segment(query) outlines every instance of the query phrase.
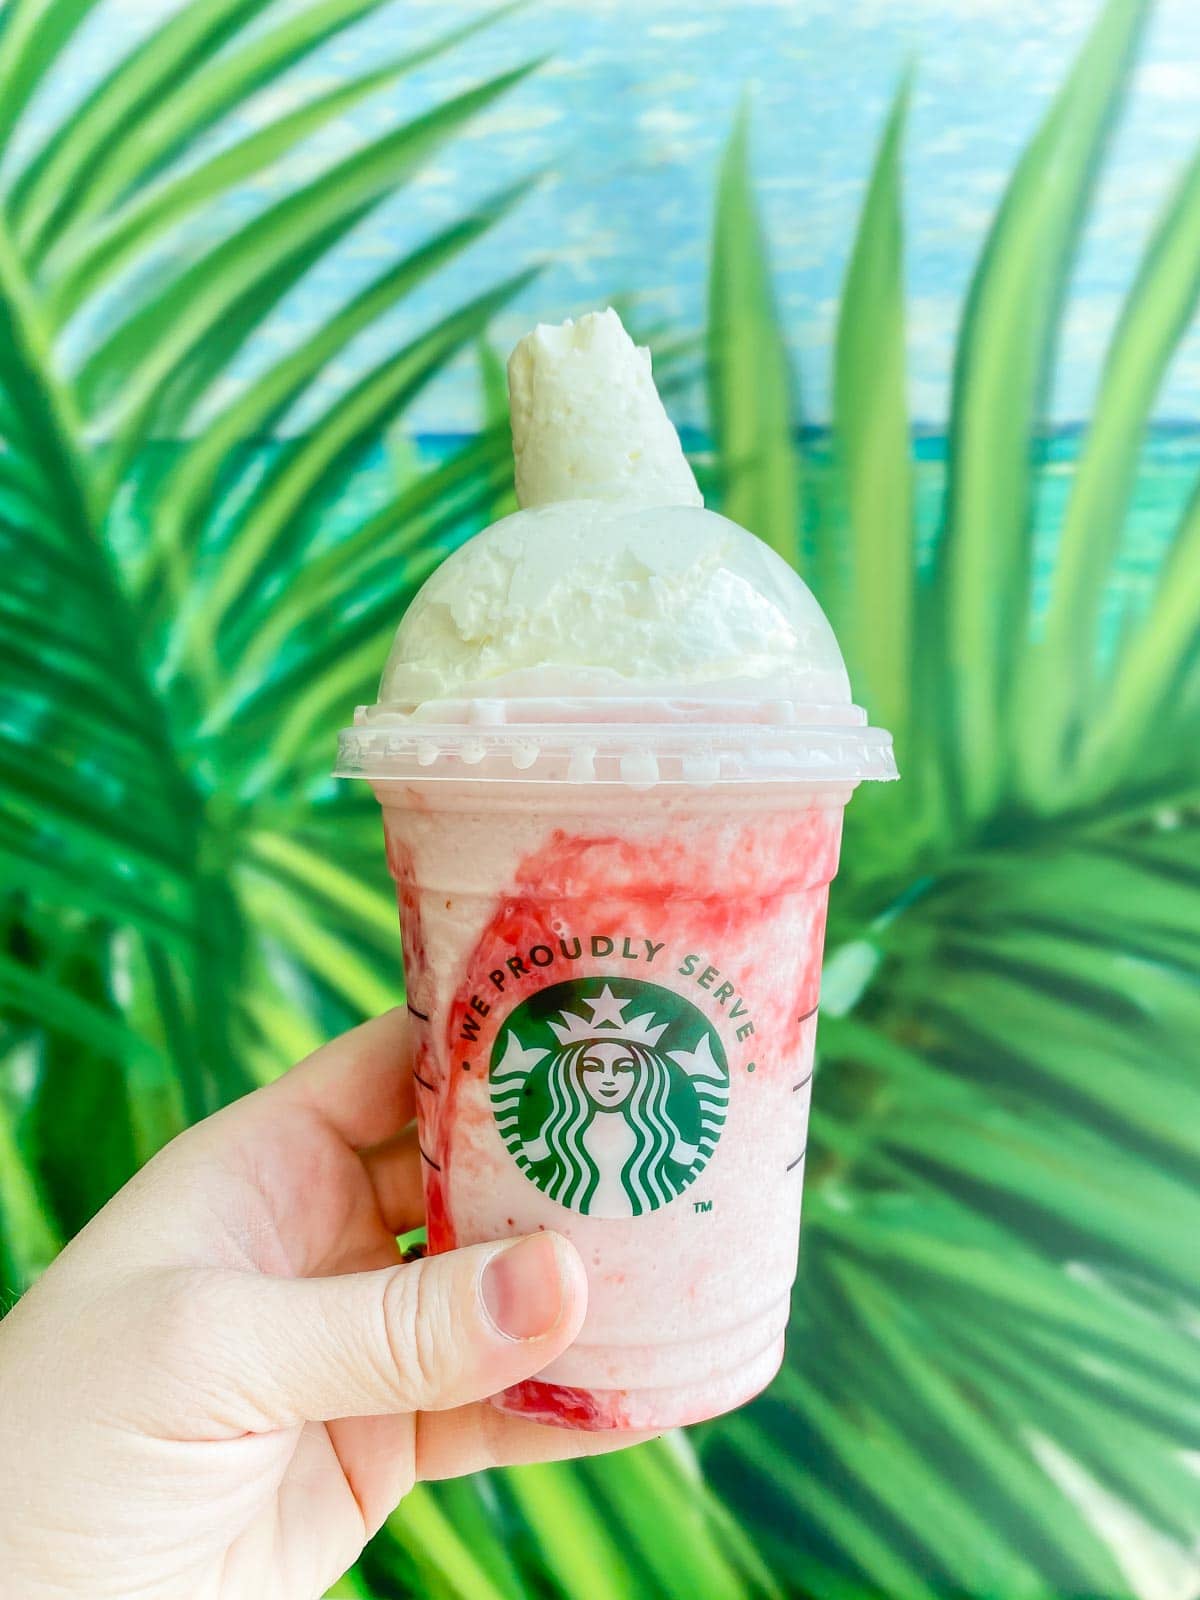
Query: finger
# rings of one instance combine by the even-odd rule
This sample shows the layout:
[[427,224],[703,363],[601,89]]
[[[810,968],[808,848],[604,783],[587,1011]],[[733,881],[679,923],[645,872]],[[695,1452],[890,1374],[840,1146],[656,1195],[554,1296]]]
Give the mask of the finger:
[[385,1415],[341,1418],[325,1423],[325,1430],[341,1465],[344,1476],[360,1508],[368,1537],[372,1537],[415,1485],[414,1444],[416,1419],[415,1415]]
[[397,1135],[381,1144],[360,1151],[360,1156],[375,1194],[380,1214],[386,1227],[394,1234],[405,1233],[424,1222],[424,1208],[421,1168],[422,1164],[416,1124],[412,1123]]
[[450,1478],[488,1468],[572,1459],[613,1452],[659,1437],[653,1433],[616,1430],[590,1432],[543,1425],[526,1418],[506,1415],[485,1401],[448,1411],[426,1412],[413,1416],[346,1417],[327,1424],[327,1433],[362,1512],[369,1534],[374,1534],[416,1482]]
[[495,1467],[564,1460],[612,1452],[658,1437],[656,1433],[617,1429],[590,1431],[546,1425],[526,1418],[504,1413],[485,1401],[454,1410],[421,1414],[417,1423],[416,1474],[419,1481],[433,1481]]
[[[346,1417],[457,1407],[506,1388],[541,1370],[576,1337],[586,1308],[587,1278],[576,1250],[559,1235],[541,1232],[520,1239],[471,1247],[384,1270],[328,1278],[286,1279],[224,1270],[185,1276],[197,1299],[186,1328],[186,1360],[207,1418],[243,1432]],[[175,1317],[175,1336],[184,1321]]]
[[410,1018],[404,1008],[395,1008],[336,1038],[288,1071],[263,1093],[317,1110],[352,1146],[370,1146],[389,1138],[414,1117],[413,1042]]

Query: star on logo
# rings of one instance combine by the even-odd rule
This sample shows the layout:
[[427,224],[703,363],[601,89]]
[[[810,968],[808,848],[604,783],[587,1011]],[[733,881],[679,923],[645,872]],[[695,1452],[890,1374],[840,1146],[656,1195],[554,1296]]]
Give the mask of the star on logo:
[[593,1013],[590,1020],[578,1013],[567,1010],[560,1012],[561,1022],[550,1021],[548,1025],[563,1046],[594,1040],[621,1040],[653,1048],[667,1029],[669,1023],[656,1024],[652,1012],[626,1020],[624,1011],[633,1003],[631,999],[618,999],[607,982],[596,999],[583,997],[582,1004]]
[[617,1028],[624,1027],[624,1012],[631,1003],[630,999],[620,1000],[614,995],[609,985],[606,983],[599,996],[594,999],[584,999],[583,1004],[592,1011],[592,1026],[608,1025]]

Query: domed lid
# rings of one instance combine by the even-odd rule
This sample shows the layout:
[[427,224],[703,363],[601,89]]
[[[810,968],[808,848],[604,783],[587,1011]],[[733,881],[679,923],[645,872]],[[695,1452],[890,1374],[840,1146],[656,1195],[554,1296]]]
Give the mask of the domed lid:
[[637,352],[612,311],[560,329],[539,329],[519,345],[510,364],[515,454],[523,509],[482,531],[450,556],[427,580],[401,621],[382,676],[378,705],[362,707],[339,741],[338,773],[376,779],[479,779],[526,782],[719,783],[758,781],[850,782],[896,776],[889,735],[870,728],[852,696],[837,640],[814,595],[784,560],[747,530],[703,507],[695,482],[654,389],[645,352]]

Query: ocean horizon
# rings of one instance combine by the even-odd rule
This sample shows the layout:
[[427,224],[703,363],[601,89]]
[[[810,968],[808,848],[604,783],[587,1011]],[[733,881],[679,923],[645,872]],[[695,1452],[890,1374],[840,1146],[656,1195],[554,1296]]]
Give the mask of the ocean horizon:
[[[1120,628],[1145,607],[1162,573],[1162,556],[1200,487],[1200,426],[1182,421],[1154,422],[1147,430],[1137,466],[1121,542],[1105,601],[1101,631],[1110,644]],[[314,549],[335,545],[339,537],[389,500],[406,478],[443,461],[470,440],[476,430],[442,430],[403,435],[371,451],[346,479],[340,491],[317,510],[321,525],[312,542]],[[1059,535],[1086,433],[1085,423],[1063,423],[1045,427],[1032,444],[1034,537],[1031,606],[1035,621],[1048,601]],[[918,564],[925,567],[934,551],[943,514],[948,458],[947,430],[916,427],[913,432],[915,542]],[[798,462],[807,493],[806,527],[834,512],[832,433],[827,427],[810,424],[797,431]],[[240,468],[258,473],[297,438],[245,441],[240,456]],[[684,426],[680,431],[684,447],[702,468],[712,448],[711,437],[701,430]],[[478,527],[478,519],[458,522],[438,543],[446,554]],[[131,525],[153,514],[152,490],[121,513]],[[148,483],[161,483],[170,461],[146,462]],[[169,457],[182,444],[163,441],[154,453]],[[798,530],[802,572],[805,567],[807,540],[804,528]],[[119,546],[123,541],[119,528],[113,535]]]
[[[303,429],[377,360],[489,286],[535,263],[540,274],[493,322],[488,338],[502,354],[530,327],[623,299],[636,320],[695,336],[704,327],[713,200],[720,157],[743,98],[749,110],[751,163],[781,321],[805,418],[828,419],[831,347],[839,296],[876,145],[896,88],[910,68],[914,79],[902,167],[909,395],[912,414],[945,427],[961,312],[972,272],[1015,164],[1067,74],[1098,12],[1098,0],[772,0],[714,0],[697,11],[691,0],[542,0],[515,10],[361,102],[245,187],[225,213],[195,218],[164,242],[165,256],[190,261],[226,226],[294,191],[354,148],[495,74],[537,60],[539,68],[455,136],[289,293],[211,396],[212,414],[222,411],[258,371],[297,344],[391,262],[514,182],[537,172],[541,180],[514,213],[332,361],[290,423]],[[1046,414],[1063,426],[1090,413],[1111,335],[1155,227],[1200,141],[1200,7],[1191,0],[1157,0],[1104,162],[1064,304],[1065,322]],[[215,137],[229,143],[483,14],[479,0],[391,0],[250,99]],[[16,160],[179,0],[100,0],[7,153]],[[411,422],[421,434],[468,431],[480,421],[475,353],[467,352],[415,399]],[[1155,406],[1164,418],[1200,419],[1200,328],[1183,338]],[[691,385],[673,403],[684,424],[703,426],[703,387]]]

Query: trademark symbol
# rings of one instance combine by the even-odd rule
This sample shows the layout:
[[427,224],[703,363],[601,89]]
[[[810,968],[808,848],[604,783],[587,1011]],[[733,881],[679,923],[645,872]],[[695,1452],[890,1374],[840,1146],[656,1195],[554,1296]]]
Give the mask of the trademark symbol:
[[711,1213],[713,1204],[712,1200],[704,1200],[702,1201],[694,1201],[693,1206],[694,1212],[698,1214]]

